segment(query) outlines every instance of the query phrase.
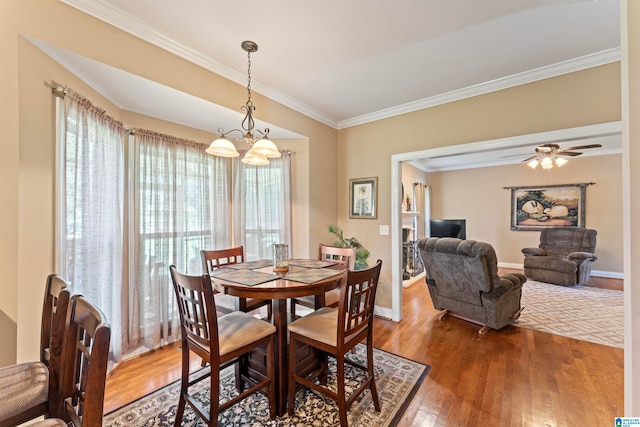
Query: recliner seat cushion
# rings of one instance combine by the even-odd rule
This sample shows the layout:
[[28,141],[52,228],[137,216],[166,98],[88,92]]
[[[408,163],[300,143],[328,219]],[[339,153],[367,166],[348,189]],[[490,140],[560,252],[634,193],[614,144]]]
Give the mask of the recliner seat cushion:
[[544,257],[527,257],[524,261],[524,267],[528,269],[537,269],[554,271],[569,274],[575,274],[577,270],[577,265],[576,263],[560,257],[555,257],[548,256]]

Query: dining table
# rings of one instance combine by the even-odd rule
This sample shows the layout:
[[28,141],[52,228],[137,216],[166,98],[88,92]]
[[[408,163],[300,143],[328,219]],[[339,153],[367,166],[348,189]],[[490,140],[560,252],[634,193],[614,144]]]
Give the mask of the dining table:
[[288,385],[288,333],[287,326],[291,318],[288,308],[288,299],[314,295],[316,299],[316,306],[322,306],[325,293],[340,286],[346,265],[331,261],[307,259],[291,259],[289,263],[288,271],[274,271],[273,262],[266,260],[252,261],[230,265],[215,271],[211,275],[213,285],[216,290],[236,297],[266,299],[272,300],[272,322],[276,329],[275,367],[276,411],[278,415],[282,415],[286,412]]

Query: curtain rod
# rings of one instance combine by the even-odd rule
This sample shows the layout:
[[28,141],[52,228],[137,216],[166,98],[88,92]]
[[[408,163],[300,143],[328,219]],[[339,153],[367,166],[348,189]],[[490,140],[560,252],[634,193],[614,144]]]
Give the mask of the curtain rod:
[[[63,98],[66,94],[67,87],[63,85],[59,84],[54,81],[50,83],[45,81],[45,86],[50,88],[54,96]],[[125,129],[125,132],[129,135],[135,135],[135,128],[131,128],[129,129]],[[296,153],[289,150],[286,150],[286,154],[290,156]]]
[[516,189],[532,189],[542,187],[548,188],[551,187],[558,187],[579,186],[585,186],[595,185],[595,182],[590,182],[586,183],[564,184],[551,185],[529,186],[519,186],[503,187],[501,188],[507,190]]

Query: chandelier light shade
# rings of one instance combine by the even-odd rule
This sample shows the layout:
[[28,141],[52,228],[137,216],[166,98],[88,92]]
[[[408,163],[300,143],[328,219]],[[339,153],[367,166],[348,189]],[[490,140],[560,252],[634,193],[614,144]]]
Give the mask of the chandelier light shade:
[[245,154],[245,155],[241,161],[246,164],[253,165],[265,165],[269,164],[269,160],[263,155],[259,153],[253,153],[250,151]]
[[239,134],[238,138],[231,138],[240,143],[244,143],[248,145],[249,149],[242,159],[242,163],[253,165],[264,165],[269,164],[269,158],[276,158],[282,156],[277,147],[268,137],[269,129],[267,128],[263,131],[256,129],[253,117],[253,113],[255,109],[251,99],[251,53],[257,52],[258,48],[256,43],[252,41],[244,41],[241,45],[243,50],[247,51],[248,61],[248,80],[247,87],[248,97],[245,105],[241,109],[246,114],[241,124],[242,129],[233,129],[226,132],[221,128],[218,129],[220,137],[214,140],[205,151],[209,154],[222,157],[239,157],[235,144],[227,137],[231,134]]

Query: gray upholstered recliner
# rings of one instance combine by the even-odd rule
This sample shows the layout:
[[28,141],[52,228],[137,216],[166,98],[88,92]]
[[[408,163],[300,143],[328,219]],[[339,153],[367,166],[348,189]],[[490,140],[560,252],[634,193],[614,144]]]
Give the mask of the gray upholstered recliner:
[[478,332],[485,333],[489,328],[500,329],[519,317],[521,310],[520,304],[523,284],[527,278],[520,273],[498,276],[497,258],[494,248],[487,243],[451,238],[429,238],[418,241],[418,249],[425,268],[426,281],[434,307],[439,310],[446,310],[441,319],[448,313],[485,326]]
[[543,229],[540,236],[540,243],[538,248],[526,248],[522,249],[524,256],[524,274],[531,279],[560,285],[571,286],[584,283],[589,280],[591,271],[591,262],[598,258],[594,255],[596,244],[596,230],[582,228],[564,227]]

